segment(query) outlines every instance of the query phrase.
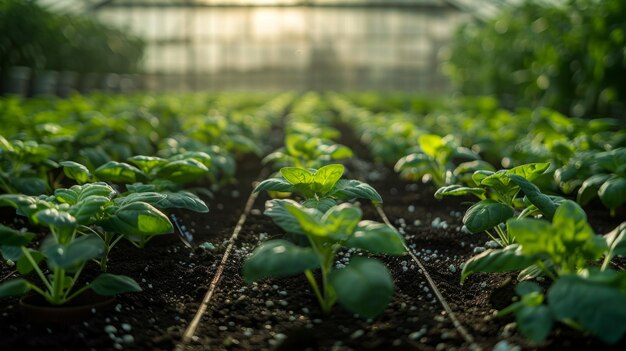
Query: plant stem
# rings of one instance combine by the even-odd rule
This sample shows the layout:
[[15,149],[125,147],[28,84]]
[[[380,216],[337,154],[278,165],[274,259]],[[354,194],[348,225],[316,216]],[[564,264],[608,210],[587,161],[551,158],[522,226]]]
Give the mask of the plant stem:
[[325,305],[324,299],[321,294],[317,283],[313,274],[311,270],[305,270],[305,275],[311,286],[323,310]]
[[31,255],[29,251],[25,247],[21,247],[22,251],[25,256],[33,267],[33,268],[37,273],[40,278],[43,282],[49,291],[52,291],[53,287],[40,269],[38,265]]
[[601,271],[607,270],[606,269],[610,263],[611,259],[612,259],[612,255],[606,255],[603,261],[603,263],[601,267]]

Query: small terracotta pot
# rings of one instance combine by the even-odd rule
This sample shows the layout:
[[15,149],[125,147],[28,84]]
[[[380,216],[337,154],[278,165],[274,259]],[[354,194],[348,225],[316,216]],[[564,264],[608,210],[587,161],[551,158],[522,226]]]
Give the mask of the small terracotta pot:
[[28,295],[23,297],[19,300],[23,318],[28,321],[36,323],[49,323],[78,322],[87,319],[95,313],[110,309],[115,301],[115,297],[103,296],[98,295],[93,292],[88,290],[75,298],[65,305],[57,306],[49,304],[44,298],[39,295]]

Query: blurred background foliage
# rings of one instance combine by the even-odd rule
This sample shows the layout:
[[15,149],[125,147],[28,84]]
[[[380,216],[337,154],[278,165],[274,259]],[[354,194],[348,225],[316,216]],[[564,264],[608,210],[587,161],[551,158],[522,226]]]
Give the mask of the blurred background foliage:
[[48,70],[103,73],[107,72],[126,73],[135,73],[139,71],[145,44],[141,39],[85,16],[52,13],[31,0],[0,0],[0,67],[0,71],[12,66],[23,66],[38,70]]
[[626,99],[626,0],[568,0],[564,1],[526,1],[519,5],[507,8],[494,18],[482,21],[478,20],[466,23],[459,28],[451,45],[450,58],[444,68],[456,87],[463,93],[469,95],[489,94],[497,96],[508,106],[547,106],[572,116],[624,116]]

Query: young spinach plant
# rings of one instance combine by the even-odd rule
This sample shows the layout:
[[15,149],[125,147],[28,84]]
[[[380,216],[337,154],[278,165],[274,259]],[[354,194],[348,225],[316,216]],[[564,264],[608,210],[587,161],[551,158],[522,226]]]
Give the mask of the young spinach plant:
[[[380,261],[371,258],[355,257],[343,268],[334,268],[335,256],[341,248],[353,248],[380,254],[402,255],[405,251],[402,236],[394,229],[381,223],[369,221],[361,221],[362,213],[359,208],[347,203],[332,207],[325,214],[314,208],[307,208],[291,200],[272,200],[281,202],[284,209],[278,216],[287,217],[277,220],[274,214],[270,216],[287,232],[305,236],[310,243],[310,247],[301,247],[284,240],[270,240],[260,245],[244,263],[243,274],[246,282],[272,277],[284,277],[304,273],[312,288],[324,313],[329,313],[332,307],[337,301],[347,309],[364,317],[373,317],[381,313],[386,307],[393,293],[393,281],[387,269]],[[316,279],[313,270],[319,268],[321,272],[321,286]]]
[[345,170],[343,165],[339,164],[332,164],[316,169],[310,169],[294,167],[285,167],[280,169],[280,177],[267,179],[262,182],[255,188],[254,192],[266,191],[270,191],[294,193],[301,195],[305,200],[305,206],[317,208],[323,212],[334,205],[338,199],[352,199],[359,198],[371,200],[375,204],[382,203],[382,199],[375,189],[365,183],[355,180],[351,180],[341,179]]

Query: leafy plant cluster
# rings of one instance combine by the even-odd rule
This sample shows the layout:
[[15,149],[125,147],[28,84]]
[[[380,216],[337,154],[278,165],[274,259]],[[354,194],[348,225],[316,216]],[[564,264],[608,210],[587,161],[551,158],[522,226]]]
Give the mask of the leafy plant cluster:
[[623,48],[626,41],[626,25],[623,20],[626,5],[620,0],[597,1],[593,0],[571,1],[560,3],[537,1],[525,1],[515,5],[503,7],[502,11],[492,18],[482,21],[474,21],[460,27],[454,40],[446,70],[459,89],[465,94],[491,94],[522,107],[546,106],[574,116],[624,116],[624,101],[626,97],[626,59],[623,54]]
[[[376,254],[402,255],[405,250],[402,236],[394,229],[384,224],[362,219],[362,213],[359,207],[349,203],[338,204],[338,200],[367,199],[375,203],[383,202],[379,194],[370,186],[356,180],[341,179],[345,168],[339,164],[332,164],[316,169],[308,169],[296,167],[288,167],[280,169],[280,177],[267,179],[259,184],[254,191],[276,191],[293,193],[300,201],[288,199],[276,199],[267,202],[265,213],[285,232],[304,239],[304,245],[281,239],[266,241],[256,248],[244,264],[243,275],[247,282],[270,277],[285,277],[304,273],[314,292],[323,311],[328,314],[336,301],[350,311],[365,317],[373,317],[383,312],[393,293],[393,281],[385,265],[376,259],[362,256],[353,257],[345,267],[338,268],[334,265],[336,256],[340,250],[356,249]],[[320,269],[321,283],[312,272]]]
[[[142,249],[153,237],[171,233],[175,230],[165,211],[175,208],[208,213],[208,207],[195,193],[211,194],[207,189],[189,187],[201,180],[217,186],[233,180],[235,159],[240,154],[262,151],[260,142],[262,133],[267,132],[280,117],[292,99],[290,93],[263,102],[263,100],[201,95],[191,95],[156,103],[147,97],[138,96],[127,99],[94,95],[90,98],[75,97],[67,101],[32,100],[20,105],[12,99],[0,100],[0,105],[8,115],[20,116],[12,123],[7,122],[7,131],[19,131],[11,136],[0,136],[0,185],[5,193],[0,195],[0,206],[12,207],[32,225],[43,227],[46,234],[37,235],[0,225],[0,252],[4,259],[15,264],[18,272],[24,276],[35,273],[39,283],[27,278],[12,279],[0,285],[0,297],[23,295],[31,291],[40,294],[51,304],[62,306],[89,288],[101,296],[142,290],[132,278],[108,273],[108,257],[112,249],[123,239]],[[80,274],[91,262],[97,263],[102,273],[89,283]],[[254,118],[243,112],[255,107],[263,119],[253,126]],[[168,133],[181,133],[187,127],[190,131],[183,137]],[[211,101],[215,109],[206,114],[206,107]],[[191,127],[203,123],[205,128],[200,131]],[[138,133],[143,124],[154,127]],[[26,117],[33,117],[39,124],[25,121]],[[143,154],[132,156],[132,150],[142,150]],[[106,143],[109,136],[114,137],[115,143]],[[157,118],[153,113],[162,114],[163,118]],[[186,119],[185,113],[195,114]],[[118,118],[107,118],[108,113]]]

